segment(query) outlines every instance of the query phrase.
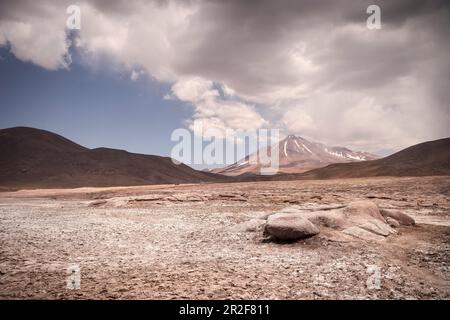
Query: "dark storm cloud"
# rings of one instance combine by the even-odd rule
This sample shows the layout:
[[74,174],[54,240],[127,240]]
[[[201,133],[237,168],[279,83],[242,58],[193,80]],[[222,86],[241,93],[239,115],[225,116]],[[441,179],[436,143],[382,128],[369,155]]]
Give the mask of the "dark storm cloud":
[[[249,90],[248,86],[281,85],[300,81],[298,74],[286,60],[285,49],[296,42],[304,42],[307,46],[306,52],[320,65],[326,65],[329,80],[344,75],[335,85],[342,86],[347,84],[362,87],[376,86],[390,79],[408,74],[416,61],[428,58],[426,50],[422,46],[427,46],[428,37],[436,36],[443,32],[435,42],[444,41],[448,35],[440,25],[414,25],[415,20],[440,15],[449,17],[448,7],[444,1],[377,1],[382,9],[382,21],[385,34],[368,31],[359,33],[339,32],[339,28],[353,24],[364,28],[367,18],[366,7],[374,1],[209,1],[197,15],[191,26],[192,39],[203,39],[186,45],[181,52],[189,52],[178,60],[178,67],[183,73],[203,73],[208,76],[230,81]],[[400,28],[408,21],[412,22],[410,27]],[[427,33],[424,40],[423,31]],[[419,28],[431,29],[424,31]]]

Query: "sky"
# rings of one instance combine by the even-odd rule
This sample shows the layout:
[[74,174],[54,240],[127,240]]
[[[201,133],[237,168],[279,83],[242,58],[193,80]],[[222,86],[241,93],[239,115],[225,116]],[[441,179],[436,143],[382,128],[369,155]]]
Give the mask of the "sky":
[[109,70],[105,65],[94,69],[73,61],[69,70],[65,69],[49,70],[17,59],[6,47],[0,50],[0,108],[1,112],[0,127],[26,126],[44,129],[60,134],[80,144],[91,148],[104,147],[123,149],[132,152],[168,156],[173,144],[170,139],[172,131],[183,126],[185,121],[192,113],[187,105],[181,105],[173,100],[165,100],[163,97],[170,92],[170,86],[164,83],[160,83],[144,75],[133,81],[130,74],[124,70]]
[[[0,5],[0,127],[31,126],[56,132],[88,147],[113,147],[135,152],[168,156],[174,144],[169,138],[176,128],[195,130],[193,122],[200,121],[204,128],[233,129],[278,128],[283,135],[296,134],[314,141],[385,155],[417,143],[450,136],[450,61],[449,57],[450,5],[448,1],[387,0],[383,1],[348,1],[250,0],[132,1],[119,0],[43,1],[1,0]],[[367,29],[367,6],[374,3],[381,8],[381,29]],[[80,7],[80,30],[67,30],[67,7],[74,4]]]

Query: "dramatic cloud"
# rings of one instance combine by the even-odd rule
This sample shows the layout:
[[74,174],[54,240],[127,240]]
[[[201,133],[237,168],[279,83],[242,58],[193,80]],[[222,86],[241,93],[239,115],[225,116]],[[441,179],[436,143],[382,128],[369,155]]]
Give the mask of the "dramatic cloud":
[[[145,70],[152,78],[173,84],[171,97],[193,105],[193,120],[198,119],[208,126],[238,128],[280,127],[286,133],[300,134],[328,144],[338,144],[374,152],[383,149],[395,150],[422,141],[450,135],[450,90],[449,34],[450,9],[447,1],[384,0],[375,2],[381,7],[381,30],[366,29],[366,7],[374,1],[300,1],[296,0],[270,1],[231,0],[227,1],[114,1],[80,1],[82,25],[78,34],[77,47],[88,62],[93,64],[106,54],[129,71],[134,81],[140,76],[133,70]],[[66,9],[70,2],[38,1],[1,1],[0,6],[0,45],[8,43],[17,58],[51,69],[66,67],[70,62],[65,26]]]
[[268,124],[266,122],[256,110],[254,106],[238,101],[232,99],[233,92],[229,89],[225,87],[220,87],[222,94],[213,82],[199,78],[190,78],[177,81],[172,87],[172,92],[174,97],[183,101],[191,103],[195,109],[192,121],[189,122],[189,127],[197,134],[202,135],[204,132],[196,132],[194,122],[201,122],[203,130],[216,129],[216,133],[220,133],[224,134],[226,129],[236,130],[241,129],[259,129]]
[[50,5],[48,3],[41,7],[37,2],[9,1],[2,1],[0,4],[0,45],[10,44],[12,52],[20,59],[24,61],[29,61],[48,69],[53,70],[59,68],[66,68],[70,62],[70,57],[67,56],[69,44],[67,40],[65,28],[66,24],[65,7],[61,8],[57,8]]

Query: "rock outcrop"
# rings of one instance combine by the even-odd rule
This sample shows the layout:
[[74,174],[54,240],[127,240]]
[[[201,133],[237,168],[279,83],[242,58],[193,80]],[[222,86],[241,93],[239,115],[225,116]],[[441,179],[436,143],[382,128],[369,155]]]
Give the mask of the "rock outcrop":
[[[398,233],[395,229],[401,225],[408,226],[414,225],[414,219],[398,210],[380,210],[374,202],[364,200],[349,203],[346,207],[337,209],[308,212],[297,206],[285,208],[278,212],[269,216],[265,228],[265,233],[276,239],[281,240],[298,240],[308,238],[316,235],[323,231],[324,234],[331,235],[335,235],[339,238],[345,238],[365,240],[372,241],[379,241],[384,239],[389,236]],[[342,237],[339,235],[346,235]]]

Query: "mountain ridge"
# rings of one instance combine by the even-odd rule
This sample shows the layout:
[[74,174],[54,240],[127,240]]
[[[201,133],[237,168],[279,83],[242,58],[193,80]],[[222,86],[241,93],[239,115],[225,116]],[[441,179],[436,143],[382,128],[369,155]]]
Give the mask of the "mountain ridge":
[[[330,179],[391,176],[423,176],[450,175],[450,137],[421,143],[409,147],[384,158],[364,161],[331,164],[299,173],[282,173],[272,176],[263,176],[247,171],[232,177],[205,171],[197,171],[184,164],[174,164],[171,158],[158,156],[132,153],[127,151],[101,147],[93,149],[86,148],[60,135],[44,130],[25,127],[16,127],[0,130],[0,190],[24,188],[60,188],[122,186],[158,184],[258,181],[265,180]],[[345,147],[333,147],[339,149],[331,149],[331,154],[341,152],[353,157]],[[290,142],[291,146],[282,144],[283,152],[286,145],[286,156],[292,156],[290,148],[296,142]],[[304,143],[304,152],[308,147],[312,151],[313,147]],[[298,141],[297,151],[303,149]]]
[[0,157],[0,186],[4,187],[25,188],[66,188],[90,186],[120,186],[154,184],[218,182],[227,178],[214,174],[197,171],[183,164],[174,164],[171,158],[158,156],[132,153],[127,151],[101,147],[93,149],[89,149],[53,132],[27,127],[14,127],[0,130],[0,146],[2,151]]
[[331,164],[327,166],[310,170],[302,173],[284,173],[272,176],[251,175],[247,174],[235,177],[241,181],[277,181],[300,180],[342,179],[353,178],[388,177],[442,176],[450,176],[450,138],[443,138],[436,140],[423,142],[403,149],[389,156],[379,159],[360,162],[340,163]]
[[416,176],[439,175],[450,175],[450,137],[441,139],[420,143],[401,150],[389,156],[383,158],[365,162],[341,164],[334,164],[306,172],[303,176],[306,178],[320,179],[327,178],[353,178],[371,176]]

